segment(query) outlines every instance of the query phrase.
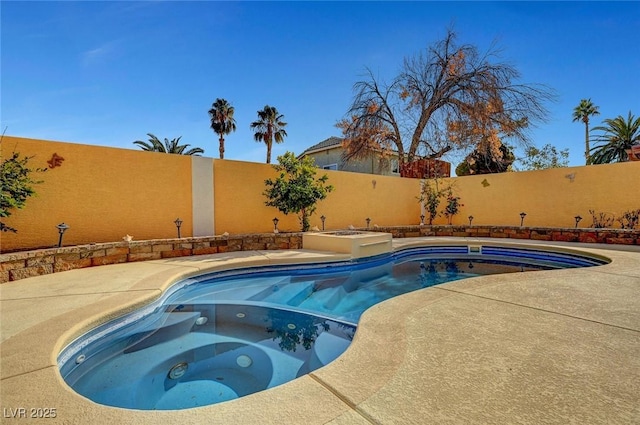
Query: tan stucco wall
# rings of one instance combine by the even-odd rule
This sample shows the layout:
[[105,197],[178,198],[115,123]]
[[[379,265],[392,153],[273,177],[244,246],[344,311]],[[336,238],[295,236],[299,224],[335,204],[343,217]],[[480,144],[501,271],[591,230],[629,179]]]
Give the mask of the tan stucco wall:
[[420,181],[416,179],[405,179],[398,177],[334,171],[326,170],[330,183],[335,187],[334,191],[324,200],[318,204],[317,215],[313,217],[312,224],[321,228],[321,222],[319,216],[326,215],[326,229],[334,229],[345,228],[351,225],[358,227],[366,227],[366,217],[371,218],[371,226],[419,224],[420,206],[417,198],[420,190]]
[[[318,203],[316,213],[311,219],[311,225],[323,228],[319,216],[326,215],[326,229],[346,228],[350,224],[357,227],[365,227],[367,217],[372,218],[371,225],[395,225],[417,223],[419,219],[419,205],[416,197],[419,192],[419,181],[385,176],[324,170],[318,170],[317,177],[327,174],[334,189],[325,200]],[[281,220],[278,225],[279,230],[298,231],[300,227],[297,217],[293,215],[285,216],[275,208],[265,206],[266,197],[262,194],[265,190],[264,179],[275,178],[276,174],[270,165],[226,160],[214,160],[215,224],[216,233],[236,233],[269,231],[273,229],[272,218],[277,217]]]
[[182,235],[190,235],[192,231],[191,212],[191,157],[58,142],[4,136],[1,144],[2,156],[8,156],[15,150],[23,156],[34,156],[29,165],[33,167],[49,168],[47,163],[54,153],[64,158],[60,166],[34,176],[44,182],[35,186],[36,196],[29,198],[24,209],[14,210],[12,216],[3,221],[18,229],[18,233],[2,233],[2,251],[28,247],[56,246],[58,240],[57,224],[64,222],[70,226],[63,238],[64,245],[83,243],[119,241],[127,234],[132,235],[135,240],[175,237],[177,232],[173,221],[178,217],[184,220]]
[[[300,227],[296,216],[285,216],[274,208],[265,206],[264,179],[277,175],[270,165],[229,160],[197,159],[198,167],[192,169],[192,157],[4,136],[1,147],[3,156],[10,155],[14,149],[23,155],[34,156],[29,166],[46,167],[54,152],[65,159],[61,165],[37,176],[43,183],[35,186],[37,195],[28,199],[24,210],[13,210],[13,215],[3,221],[19,230],[17,234],[7,233],[0,234],[2,251],[57,245],[58,236],[56,225],[63,222],[71,226],[64,236],[64,245],[120,241],[126,233],[138,240],[176,237],[174,221],[178,216],[184,221],[181,231],[183,237],[193,236],[195,219],[201,224],[200,233],[239,233],[272,232],[272,219],[278,216],[280,231],[298,231]],[[591,226],[589,209],[618,215],[625,211],[640,208],[640,162],[636,162],[443,179],[441,185],[452,181],[463,206],[452,224],[467,224],[469,214],[474,216],[473,225],[520,225],[519,212],[526,212],[525,226],[573,227],[576,214],[582,216],[581,228]],[[366,226],[366,218],[371,217],[371,225],[388,226],[419,224],[421,211],[418,201],[420,181],[416,179],[325,170],[319,170],[318,176],[326,173],[335,189],[326,200],[319,203],[310,225],[321,228],[320,215],[326,215],[326,230]],[[445,217],[438,217],[433,224],[446,224]],[[208,171],[206,161],[212,161],[213,175]],[[204,204],[194,213],[193,205]]]
[[268,178],[275,178],[276,174],[270,165],[265,164],[215,159],[214,164],[215,227],[216,234],[229,233],[247,233],[271,231],[273,227],[272,218],[277,217],[280,221],[277,227],[281,230],[299,230],[297,218],[293,216],[286,217],[276,209],[265,205],[266,198],[262,193],[265,189],[264,180]]
[[[524,222],[524,226],[563,227],[574,227],[575,223],[574,217],[579,215],[583,218],[579,227],[588,227],[593,223],[589,210],[618,215],[626,211],[640,208],[640,162],[622,163],[551,169],[546,170],[459,177],[443,180],[444,185],[451,181],[464,206],[454,219],[452,224],[468,224],[468,216],[473,214],[473,225],[520,225],[520,212],[527,213]],[[446,224],[445,218],[441,217],[435,220],[433,224]],[[620,227],[619,223],[615,221],[615,227]]]

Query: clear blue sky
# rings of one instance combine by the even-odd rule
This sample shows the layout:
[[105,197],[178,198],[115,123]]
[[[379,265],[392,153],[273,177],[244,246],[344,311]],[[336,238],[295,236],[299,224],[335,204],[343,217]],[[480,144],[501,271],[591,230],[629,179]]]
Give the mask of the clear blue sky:
[[389,80],[398,73],[402,60],[443,37],[447,27],[454,25],[460,43],[474,44],[483,52],[496,40],[502,49],[502,58],[513,64],[523,74],[520,82],[545,84],[556,90],[558,101],[549,105],[550,119],[531,133],[537,147],[549,143],[570,150],[570,165],[583,165],[584,125],[572,122],[572,111],[582,98],[591,98],[602,113],[591,120],[597,126],[603,119],[640,112],[640,2],[88,2],[1,2],[1,125],[8,135],[135,149],[134,140],[146,140],[146,133],[169,139],[182,135],[182,142],[205,149],[205,156],[218,157],[217,136],[212,132],[207,111],[217,96],[229,100],[235,108],[238,130],[227,137],[225,159],[265,162],[266,146],[255,142],[249,124],[257,118],[256,111],[267,104],[277,107],[288,123],[285,143],[274,146],[273,158],[287,150],[299,153],[307,147],[341,132],[334,126],[351,105],[353,84],[360,79],[366,66],[381,78]]

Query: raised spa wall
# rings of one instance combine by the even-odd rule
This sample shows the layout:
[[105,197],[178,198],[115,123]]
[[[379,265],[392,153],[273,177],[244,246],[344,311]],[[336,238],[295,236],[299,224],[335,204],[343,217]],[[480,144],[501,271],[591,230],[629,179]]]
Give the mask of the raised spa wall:
[[350,254],[352,258],[359,258],[373,256],[391,252],[392,250],[392,233],[380,232],[360,231],[347,230],[343,231],[323,232],[308,232],[303,234],[303,248],[311,250],[335,252],[337,253]]
[[[287,233],[239,234],[235,235],[104,243],[55,248],[51,248],[0,254],[0,283],[18,280],[30,277],[74,269],[111,264],[237,251],[292,249],[303,249],[303,232]],[[401,226],[379,227],[355,230],[388,233],[394,238],[447,236],[460,237],[483,237],[590,243],[640,245],[640,230],[600,229],[582,228],[546,228],[495,226],[414,226]],[[372,238],[369,242],[360,241],[364,246],[355,251],[350,247],[352,253],[363,256],[376,255],[370,251],[375,247],[383,247],[386,243],[376,243],[384,240]],[[314,249],[322,250],[322,245],[317,245]]]

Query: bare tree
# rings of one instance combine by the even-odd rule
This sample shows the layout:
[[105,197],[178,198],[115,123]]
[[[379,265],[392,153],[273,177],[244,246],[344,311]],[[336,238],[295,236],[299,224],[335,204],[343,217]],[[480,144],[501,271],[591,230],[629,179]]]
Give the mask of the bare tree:
[[401,164],[419,157],[438,158],[454,148],[469,150],[481,143],[496,143],[504,136],[528,145],[527,127],[533,122],[545,120],[547,113],[544,103],[554,98],[552,91],[545,86],[513,83],[521,76],[511,64],[497,61],[499,52],[494,46],[482,56],[474,45],[457,45],[455,32],[449,28],[445,38],[418,54],[405,59],[400,74],[388,84],[380,80],[368,69],[365,79],[354,84],[355,97],[346,117],[337,124],[345,136],[346,159],[361,157],[373,150],[385,151],[394,150],[398,153]]

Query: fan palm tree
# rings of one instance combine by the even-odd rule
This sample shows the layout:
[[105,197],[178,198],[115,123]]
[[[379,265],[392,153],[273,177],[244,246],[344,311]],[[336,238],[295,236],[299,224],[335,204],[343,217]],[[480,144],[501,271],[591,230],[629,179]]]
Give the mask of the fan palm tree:
[[589,131],[589,121],[590,117],[595,115],[599,115],[599,107],[594,105],[591,101],[591,99],[582,99],[579,105],[574,108],[573,117],[573,122],[582,121],[585,125],[585,152],[586,164],[590,164],[590,154]]
[[142,141],[134,141],[133,143],[141,147],[145,151],[149,151],[173,154],[186,155],[193,155],[198,156],[204,152],[204,150],[198,147],[187,150],[190,144],[182,145],[179,144],[181,137],[175,138],[170,141],[166,138],[164,138],[164,143],[159,140],[156,136],[148,132],[149,140],[148,142]]
[[224,159],[224,136],[227,135],[236,130],[236,123],[233,117],[234,113],[234,107],[230,105],[226,99],[217,98],[208,112],[211,120],[211,127],[215,133],[219,135],[219,145],[220,159]]
[[275,139],[275,143],[282,143],[287,134],[284,128],[288,123],[282,121],[283,115],[278,112],[276,108],[268,105],[266,105],[263,110],[256,111],[260,119],[250,124],[251,129],[255,131],[254,138],[256,142],[264,142],[267,147],[267,158],[266,163],[270,165],[271,159],[271,154],[272,144]]
[[640,117],[635,118],[630,111],[626,120],[623,116],[619,116],[613,119],[604,119],[604,126],[594,127],[592,131],[600,131],[604,132],[596,137],[596,142],[601,142],[601,145],[596,146],[592,149],[591,160],[592,164],[599,164],[617,162],[623,162],[629,160],[626,150],[631,149],[632,145],[640,144]]

